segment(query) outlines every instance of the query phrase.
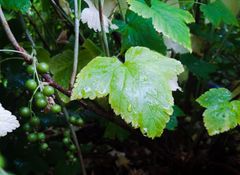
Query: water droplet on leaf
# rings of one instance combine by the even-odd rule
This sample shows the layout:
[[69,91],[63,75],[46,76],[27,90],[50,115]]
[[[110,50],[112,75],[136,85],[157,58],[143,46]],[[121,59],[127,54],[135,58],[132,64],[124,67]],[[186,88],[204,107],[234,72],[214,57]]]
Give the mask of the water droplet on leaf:
[[130,103],[128,106],[128,110],[127,108],[128,112],[130,112],[132,111],[132,105]]

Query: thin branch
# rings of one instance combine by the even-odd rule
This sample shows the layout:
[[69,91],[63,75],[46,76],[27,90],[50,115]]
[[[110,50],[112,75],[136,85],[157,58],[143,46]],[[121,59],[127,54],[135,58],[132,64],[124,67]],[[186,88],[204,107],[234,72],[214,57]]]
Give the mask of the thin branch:
[[64,20],[67,20],[65,21],[69,24],[67,25],[74,26],[74,24],[70,18],[69,20],[69,18],[62,9],[58,6],[54,0],[50,0],[51,4],[53,5],[54,9],[60,17]]
[[49,74],[46,74],[42,75],[42,76],[47,83],[48,81],[48,84],[64,94],[69,97],[71,96],[71,91],[69,90],[64,89],[64,88],[55,82]]
[[108,44],[107,37],[106,33],[104,29],[104,22],[103,13],[102,0],[98,0],[99,16],[101,28],[102,38],[104,46],[104,49],[105,55],[109,57],[110,55],[109,48]]
[[[54,1],[56,0],[50,0],[52,5],[54,8],[54,9],[59,16],[64,20],[65,20],[70,27],[74,27],[74,23],[68,16],[60,6],[58,6],[58,4]],[[83,43],[85,40],[85,38],[82,31],[81,30],[79,31],[80,37],[80,43]]]
[[[3,27],[9,39],[12,44],[16,49],[17,50],[21,52],[26,52],[18,43],[13,34],[9,26],[2,10],[1,5],[0,7],[0,19]],[[29,63],[30,61],[31,63],[31,58],[29,54],[29,56],[25,54],[24,56],[24,60]]]
[[78,0],[74,0],[74,5],[75,21],[75,37],[74,54],[74,58],[73,69],[70,82],[70,89],[72,89],[74,84],[77,73],[78,65],[79,46],[79,31],[80,23],[81,7],[81,0],[80,1],[78,4]]
[[[82,170],[82,174],[85,175],[87,175],[85,166],[83,157],[79,142],[78,141],[76,133],[74,130],[73,126],[69,123],[68,123],[71,131],[74,143],[75,144],[77,148],[78,156],[79,157]],[[63,112],[68,122],[69,117],[69,114],[66,108],[67,107],[62,106],[63,110]]]

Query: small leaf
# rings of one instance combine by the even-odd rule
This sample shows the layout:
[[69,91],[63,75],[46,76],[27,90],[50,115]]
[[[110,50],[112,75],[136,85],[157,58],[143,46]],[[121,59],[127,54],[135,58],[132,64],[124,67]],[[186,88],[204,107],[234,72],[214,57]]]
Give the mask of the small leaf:
[[211,89],[200,96],[197,100],[198,103],[202,106],[206,108],[218,104],[225,102],[227,102],[231,100],[231,95],[232,95],[230,91],[228,89],[222,88],[215,88]]
[[192,51],[191,47],[190,34],[189,28],[188,28],[186,24],[194,22],[194,18],[192,16],[189,12],[172,6],[158,0],[152,0],[151,3],[151,7],[150,7],[142,0],[127,0],[130,5],[130,10],[134,11],[134,12],[143,17],[148,19],[148,18],[152,19],[152,22],[154,27],[156,31],[161,32],[166,36],[170,38],[174,41],[180,44],[186,48],[190,51]]
[[116,114],[121,116],[127,123],[131,123],[133,127],[141,129],[142,133],[147,135],[149,137],[153,138],[161,135],[166,124],[169,120],[169,116],[173,114],[173,106],[174,104],[172,94],[172,88],[169,81],[174,79],[183,71],[183,67],[179,61],[167,57],[143,47],[132,47],[126,52],[125,59],[125,63],[121,63],[116,57],[108,58],[110,57],[98,57],[94,59],[85,67],[81,71],[78,75],[72,94],[71,100],[86,98],[92,99],[109,95],[109,102]]
[[0,5],[1,5],[5,8],[17,11],[26,12],[27,12],[31,5],[31,1],[29,0],[16,0],[18,1],[14,0],[0,0]]
[[228,102],[231,100],[232,96],[230,91],[224,88],[217,88],[215,89],[211,89],[207,92],[200,96],[197,100],[198,103],[202,106],[206,108],[207,108],[204,112],[203,114],[204,118],[204,124],[210,136],[215,135],[229,130],[235,127],[239,124],[240,124],[240,101],[234,101]]
[[215,2],[205,5],[201,5],[201,8],[200,8],[206,18],[216,27],[218,27],[220,24],[225,23],[225,24],[238,26],[238,22],[236,18],[232,13],[224,4],[221,0],[216,0]]
[[8,132],[9,133],[11,132],[20,126],[19,122],[18,121],[14,115],[12,115],[10,111],[4,109],[0,103],[0,137],[6,136]]
[[240,102],[232,101],[234,102],[227,102],[221,103],[217,105],[212,106],[208,108],[207,109],[203,114],[204,118],[204,124],[208,131],[209,135],[215,135],[229,130],[237,126],[240,121],[240,115],[235,110],[239,111],[240,109]]

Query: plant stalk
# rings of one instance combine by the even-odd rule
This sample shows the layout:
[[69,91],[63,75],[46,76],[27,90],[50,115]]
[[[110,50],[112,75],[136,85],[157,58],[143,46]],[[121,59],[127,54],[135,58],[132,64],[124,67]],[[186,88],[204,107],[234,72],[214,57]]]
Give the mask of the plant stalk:
[[110,57],[110,53],[108,44],[107,37],[106,33],[104,29],[104,22],[103,13],[102,0],[98,0],[99,16],[99,17],[101,28],[102,37],[101,38],[103,41],[105,56],[106,56]]
[[75,20],[75,37],[74,54],[74,58],[73,69],[71,78],[70,83],[70,88],[72,89],[74,84],[77,73],[78,65],[79,48],[79,31],[80,23],[81,7],[81,0],[80,1],[76,0],[74,0],[74,4]]

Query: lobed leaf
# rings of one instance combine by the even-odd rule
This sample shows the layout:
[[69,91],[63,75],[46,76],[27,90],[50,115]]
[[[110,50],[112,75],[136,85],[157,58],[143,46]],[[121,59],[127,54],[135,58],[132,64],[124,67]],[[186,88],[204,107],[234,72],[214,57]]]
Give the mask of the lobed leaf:
[[177,75],[183,72],[183,67],[179,61],[167,57],[143,47],[132,47],[125,53],[125,62],[121,63],[116,57],[98,57],[94,59],[85,67],[81,71],[78,75],[71,98],[72,100],[84,98],[88,98],[92,99],[109,95],[109,102],[115,113],[123,118],[127,123],[131,123],[133,127],[138,128],[149,137],[153,138],[161,135],[169,120],[169,116],[172,115],[174,102],[171,92],[177,88],[171,86],[171,81],[176,79]]
[[202,106],[206,108],[207,108],[204,112],[203,114],[204,118],[204,124],[210,136],[215,135],[229,130],[235,127],[239,124],[240,124],[240,101],[234,101],[228,102],[231,100],[232,96],[231,92],[228,90],[224,88],[215,88],[217,89],[212,89],[200,96],[197,100],[198,103]]
[[174,41],[178,43],[186,48],[190,51],[192,51],[191,47],[190,32],[189,28],[186,24],[194,22],[194,19],[191,14],[187,11],[178,8],[167,4],[158,0],[152,0],[151,3],[151,7],[150,7],[142,0],[128,0],[129,6],[130,4],[130,9],[139,15],[145,18],[150,18],[156,31],[161,32],[166,36],[170,38]]

